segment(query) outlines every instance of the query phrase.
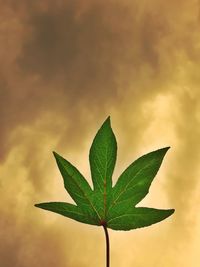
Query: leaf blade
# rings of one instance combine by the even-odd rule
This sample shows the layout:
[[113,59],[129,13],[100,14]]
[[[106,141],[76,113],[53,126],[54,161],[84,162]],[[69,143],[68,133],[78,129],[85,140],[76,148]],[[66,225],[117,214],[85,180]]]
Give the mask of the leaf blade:
[[53,151],[53,154],[56,160],[58,167],[63,178],[65,188],[75,202],[78,204],[82,202],[82,200],[86,198],[86,193],[90,194],[92,190],[91,189],[88,183],[83,176],[78,170],[77,168],[72,165],[72,164],[57,153]]
[[91,218],[88,218],[88,215],[84,213],[84,211],[79,207],[75,205],[69,203],[61,202],[45,202],[47,203],[43,203],[35,204],[35,207],[50,211],[61,215],[77,221],[88,224],[97,225],[98,225],[96,221],[95,220],[91,220]]
[[169,148],[170,147],[164,147],[166,148],[159,149],[150,153],[146,154],[139,158],[131,164],[125,170],[120,176],[115,185],[113,189],[113,202],[110,208],[121,201],[127,200],[127,204],[131,203],[135,206],[138,203],[148,194],[150,186],[160,167],[164,157]]
[[[101,213],[102,220],[105,220],[107,207],[108,206],[112,188],[112,176],[114,169],[116,161],[117,153],[117,144],[115,136],[112,130],[109,116],[98,131],[92,143],[89,154],[89,159],[92,179],[94,188],[94,192],[99,200],[98,204],[97,202],[98,209]],[[101,195],[101,198],[98,196]]]
[[[104,186],[105,180],[106,178],[106,184],[107,188],[111,188],[112,186],[112,176],[116,161],[117,149],[117,144],[116,139],[111,127],[110,121],[110,117],[108,117],[98,131],[92,143],[89,154],[90,167],[91,171],[92,179],[95,191],[99,191],[103,192],[104,190]],[[97,177],[99,177],[99,182]]]
[[141,208],[133,208],[128,211],[124,213],[119,214],[108,221],[107,224],[108,227],[114,230],[123,230],[125,231],[139,228],[146,227],[159,222],[165,219],[173,214],[175,210],[173,209],[165,209],[167,210],[162,209],[158,209],[139,207]]
[[72,165],[72,164],[57,153],[53,152],[54,155],[59,169],[62,175],[64,182],[64,184],[65,188],[77,205],[81,207],[85,210],[93,210],[94,213],[94,217],[98,218],[99,221],[101,218],[99,213],[95,206],[93,204],[91,200],[91,195],[92,197],[93,192],[90,186],[87,181],[83,176],[78,170],[77,168]]

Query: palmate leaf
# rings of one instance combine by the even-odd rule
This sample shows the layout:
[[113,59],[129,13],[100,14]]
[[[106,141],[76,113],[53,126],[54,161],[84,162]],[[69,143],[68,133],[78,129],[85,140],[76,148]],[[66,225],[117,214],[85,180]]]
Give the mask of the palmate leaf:
[[161,210],[157,209],[142,207],[134,207],[147,195],[150,186],[161,165],[163,159],[169,147],[163,148],[149,153],[141,157],[134,162],[122,173],[114,186],[112,186],[112,176],[116,162],[117,152],[117,144],[115,136],[112,130],[109,116],[97,133],[90,149],[89,157],[91,173],[93,185],[93,190],[90,186],[87,181],[79,171],[69,162],[54,151],[54,155],[59,169],[63,177],[65,188],[77,205],[60,202],[50,202],[37,204],[34,206],[51,211],[70,218],[80,222],[99,226],[102,225],[115,230],[130,230],[151,225],[161,221],[170,216],[174,211],[174,209]]

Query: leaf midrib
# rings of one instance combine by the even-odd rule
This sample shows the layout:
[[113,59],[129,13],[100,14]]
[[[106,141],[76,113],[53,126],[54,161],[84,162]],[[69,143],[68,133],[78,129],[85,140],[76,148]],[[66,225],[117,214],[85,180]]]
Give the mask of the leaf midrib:
[[[109,143],[107,143],[105,147],[106,150],[105,155],[106,155],[105,158],[105,163],[106,161],[105,168],[105,172],[103,176],[101,173],[101,172],[98,167],[98,164],[94,161],[100,175],[102,180],[103,180],[103,193],[101,188],[99,185],[99,189],[100,191],[103,195],[103,205],[104,209],[103,210],[104,218],[100,220],[105,220],[106,218],[106,206],[107,202],[106,204],[107,196],[107,174],[108,168],[107,170],[108,164],[108,151]],[[96,155],[96,157],[98,161],[101,165],[102,166],[100,158]]]

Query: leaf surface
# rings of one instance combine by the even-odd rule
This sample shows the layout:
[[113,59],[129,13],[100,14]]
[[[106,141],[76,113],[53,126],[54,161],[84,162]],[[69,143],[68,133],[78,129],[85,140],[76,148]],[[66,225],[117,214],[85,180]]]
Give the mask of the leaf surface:
[[157,173],[164,157],[169,148],[170,147],[166,147],[149,153],[139,158],[135,161],[122,173],[113,189],[113,199],[111,204],[109,210],[113,208],[113,206],[119,203],[123,202],[123,208],[128,207],[131,205],[135,206],[137,204],[148,194],[150,185],[151,185],[152,181]]
[[87,214],[84,213],[81,208],[72,204],[63,202],[48,202],[46,203],[42,203],[34,205],[39,208],[57,213],[64,216],[75,220],[80,222],[89,224],[98,225],[95,220],[90,219],[89,221],[88,218]]
[[72,164],[57,153],[53,152],[59,169],[63,178],[65,188],[77,205],[63,202],[47,202],[34,205],[39,208],[54,212],[80,222],[99,226],[103,225],[114,230],[130,230],[151,225],[161,221],[170,216],[175,211],[172,209],[164,210],[142,207],[135,207],[148,193],[151,184],[160,167],[164,157],[169,147],[166,147],[149,153],[139,158],[131,164],[120,176],[114,187],[112,187],[112,177],[116,161],[117,153],[117,144],[116,139],[111,127],[110,118],[109,116],[98,131],[92,143],[89,154],[89,158],[93,187],[93,191],[87,181],[79,171]]
[[92,200],[92,196],[93,192],[90,186],[87,181],[79,171],[72,164],[55,152],[53,152],[54,155],[59,169],[62,175],[64,182],[65,189],[66,189],[72,198],[76,203],[80,207],[81,207],[84,213],[88,215],[89,213],[88,219],[88,223],[92,217],[96,218],[95,219],[97,225],[101,219],[100,215]]
[[88,183],[81,173],[69,162],[57,153],[53,152],[55,158],[59,169],[62,175],[64,182],[65,189],[66,189],[72,198],[76,203],[78,205],[88,205],[90,201],[88,196],[92,193],[92,189],[90,187]]
[[89,156],[92,180],[93,182],[95,195],[94,193],[93,197],[97,200],[97,207],[101,215],[102,220],[106,221],[106,213],[108,206],[110,202],[110,198],[112,193],[112,176],[116,161],[117,151],[117,144],[116,139],[111,127],[110,121],[110,117],[108,117],[99,130],[96,135],[91,146]]
[[159,222],[165,219],[174,213],[174,209],[163,210],[159,209],[147,208],[142,207],[138,208],[133,208],[129,209],[129,211],[119,214],[108,220],[107,225],[110,228],[114,230],[128,230],[149,226]]

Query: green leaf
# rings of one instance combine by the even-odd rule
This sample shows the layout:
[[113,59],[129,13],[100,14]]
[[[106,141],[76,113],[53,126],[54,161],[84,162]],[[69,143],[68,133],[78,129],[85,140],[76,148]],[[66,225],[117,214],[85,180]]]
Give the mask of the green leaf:
[[89,158],[92,180],[94,189],[92,190],[86,179],[83,176],[71,163],[55,152],[54,155],[59,169],[63,177],[65,188],[77,205],[61,202],[52,202],[36,204],[36,207],[51,211],[81,222],[98,226],[102,225],[115,230],[128,230],[148,226],[163,220],[171,215],[174,211],[173,209],[167,210],[162,210],[140,207],[135,207],[146,195],[149,191],[150,186],[161,165],[163,159],[169,147],[160,149],[147,154],[141,157],[134,162],[122,173],[114,187],[112,187],[112,176],[116,162],[117,150],[117,144],[110,122],[109,116],[97,133],[90,149]]
[[148,208],[141,207],[139,208],[131,208],[129,211],[119,214],[108,220],[107,225],[110,228],[114,230],[128,230],[149,226],[159,222],[165,219],[174,213],[174,209],[163,210]]

